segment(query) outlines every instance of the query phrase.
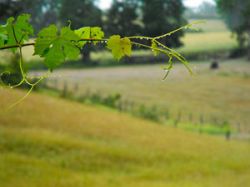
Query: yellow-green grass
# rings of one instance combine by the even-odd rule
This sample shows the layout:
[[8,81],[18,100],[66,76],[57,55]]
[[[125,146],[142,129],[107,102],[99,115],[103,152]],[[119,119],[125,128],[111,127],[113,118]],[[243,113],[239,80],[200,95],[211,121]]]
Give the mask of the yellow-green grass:
[[15,186],[22,187],[79,187],[85,186],[92,187],[124,187],[180,187],[234,187],[250,185],[250,148],[248,143],[229,141],[219,138],[189,133],[176,129],[158,125],[104,108],[88,106],[39,95],[33,93],[18,106],[9,111],[4,111],[10,104],[25,93],[20,91],[6,90],[1,89],[0,94],[1,101],[0,132],[0,187],[11,187]]
[[[81,70],[63,70],[55,71],[51,79],[58,79],[58,83],[56,86],[61,88],[66,80],[70,90],[73,90],[74,94],[80,95],[88,92],[93,93],[97,93],[101,95],[108,95],[118,93],[122,95],[123,100],[133,101],[137,106],[143,104],[149,107],[155,106],[164,111],[169,111],[172,119],[175,119],[181,111],[182,114],[181,119],[188,122],[191,115],[193,123],[199,123],[202,116],[204,123],[217,123],[221,124],[225,121],[229,122],[232,127],[240,127],[241,131],[250,130],[249,122],[250,120],[250,99],[249,95],[250,91],[250,63],[243,59],[220,62],[220,69],[215,71],[209,70],[210,62],[192,63],[190,65],[194,72],[192,77],[182,64],[176,64],[169,76],[165,81],[161,81],[165,73],[161,68],[161,65],[151,65],[124,67],[104,68]],[[79,90],[75,91],[75,84],[78,84]]]
[[[223,20],[217,19],[207,19],[209,20],[204,20],[203,19],[204,23],[196,24],[191,27],[194,28],[202,32],[194,33],[196,32],[192,33],[187,32],[182,39],[182,41],[184,45],[183,47],[179,49],[180,52],[186,54],[195,53],[193,54],[204,52],[204,53],[209,52],[209,53],[213,52],[217,52],[218,53],[220,51],[224,52],[233,48],[237,47],[237,43],[236,39],[229,30]],[[194,22],[200,20],[189,20],[189,22]]]
[[194,54],[200,52],[213,52],[226,51],[234,48],[237,47],[237,43],[235,38],[233,38],[231,33],[228,31],[223,31],[221,32],[217,32],[197,33],[187,33],[182,40],[184,44],[184,47],[183,47],[178,50],[182,53],[187,54],[192,53]]
[[196,22],[197,22],[197,21],[201,23],[197,24],[196,24],[191,27],[199,31],[204,32],[223,32],[228,31],[228,28],[225,23],[222,19],[206,19],[202,20],[193,19],[189,20],[189,23]]

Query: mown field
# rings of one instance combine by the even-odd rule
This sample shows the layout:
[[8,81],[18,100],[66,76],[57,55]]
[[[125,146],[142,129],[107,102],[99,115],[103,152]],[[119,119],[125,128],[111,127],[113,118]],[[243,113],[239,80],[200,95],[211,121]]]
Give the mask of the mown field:
[[190,18],[189,23],[198,22],[196,21],[204,22],[200,24],[196,24],[191,28],[195,28],[195,29],[204,33],[219,32],[223,32],[228,31],[228,29],[226,25],[223,20],[219,19],[207,19],[201,20],[195,19],[191,19]]
[[190,133],[177,129],[158,125],[151,122],[135,118],[106,108],[89,106],[37,94],[33,93],[23,102],[18,106],[9,111],[4,110],[25,93],[21,91],[0,89],[0,96],[1,100],[0,105],[1,110],[0,121],[0,187],[45,187],[79,187],[85,186],[98,187],[126,186],[133,187],[165,187],[169,186],[196,187],[234,187],[250,185],[250,147],[249,143],[233,141],[227,141],[221,138]]
[[194,75],[190,75],[183,65],[179,64],[175,65],[173,70],[165,81],[161,81],[165,72],[161,69],[161,65],[150,65],[123,67],[102,68],[79,70],[61,70],[55,71],[51,79],[57,80],[56,85],[53,80],[49,84],[53,87],[63,88],[66,82],[68,88],[76,95],[83,95],[87,93],[97,93],[104,96],[119,93],[123,100],[133,102],[134,105],[145,105],[149,107],[156,106],[157,109],[170,113],[170,119],[176,119],[181,112],[181,120],[184,122],[199,123],[202,116],[204,123],[221,124],[227,120],[234,129],[249,134],[250,126],[249,122],[250,102],[249,94],[250,90],[250,63],[243,59],[225,61],[220,63],[220,69],[216,70],[210,70],[210,62],[195,62],[190,65],[194,71]]
[[[235,38],[232,34],[227,28],[225,24],[222,20],[204,20],[204,23],[198,24],[192,27],[202,32],[195,33],[197,32],[191,33],[186,33],[182,40],[184,45],[185,46],[180,49],[180,52],[184,53],[184,54],[204,52],[213,52],[226,51],[234,48],[238,45]],[[190,22],[196,21],[198,20],[190,20]]]

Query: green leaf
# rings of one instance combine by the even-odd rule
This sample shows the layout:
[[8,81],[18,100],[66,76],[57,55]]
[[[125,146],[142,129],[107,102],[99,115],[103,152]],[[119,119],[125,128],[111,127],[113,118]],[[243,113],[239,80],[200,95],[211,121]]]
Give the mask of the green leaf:
[[7,41],[7,34],[5,28],[2,26],[0,26],[0,47],[4,46],[5,41]]
[[20,38],[24,37],[23,38],[24,40],[28,40],[29,39],[28,35],[29,36],[34,34],[34,30],[32,26],[29,22],[30,22],[30,15],[28,14],[23,14],[19,16],[18,16],[17,20],[15,24],[15,29],[17,30],[17,34],[21,33],[20,34]]
[[[80,39],[86,39],[90,38],[90,27],[85,27],[81,28],[77,30],[75,30],[75,34],[79,36]],[[82,47],[88,42],[84,41],[80,41],[79,44],[80,47]]]
[[49,27],[45,28],[39,32],[38,37],[35,43],[35,54],[45,58],[45,63],[48,68],[52,70],[53,69],[60,65],[67,59],[72,60],[76,60],[79,58],[80,52],[79,48],[76,45],[80,38],[68,27],[63,27],[59,35],[57,27],[54,25],[50,25]]
[[28,40],[30,36],[31,36],[35,33],[34,32],[32,25],[31,26],[29,22],[30,20],[30,15],[28,14],[23,14],[19,16],[18,17],[16,20],[12,17],[11,17],[7,20],[6,29],[8,37],[7,44],[8,45],[14,45],[18,43],[23,43],[23,42]]
[[65,56],[63,52],[62,53],[63,47],[62,49],[63,44],[61,40],[57,39],[58,40],[53,41],[53,45],[52,43],[51,46],[48,51],[45,55],[45,57],[44,55],[45,59],[44,62],[47,67],[52,70],[56,67],[63,63],[65,60]]
[[1,33],[0,35],[0,47],[4,46],[4,40],[1,36]]
[[[75,30],[75,33],[82,39],[103,39],[104,35],[104,33],[100,27],[83,27],[77,30]],[[80,41],[79,43],[80,47],[82,47],[88,42],[86,41]],[[98,42],[99,41],[95,41],[94,44],[97,44]]]
[[[89,36],[93,39],[103,39],[104,37],[104,33],[100,27],[92,27],[91,30],[91,36]],[[95,42],[93,43],[95,44],[99,42],[97,41]]]
[[78,35],[73,32],[75,31],[73,31],[68,27],[63,27],[61,31],[61,37],[65,39],[66,40],[71,41],[78,42],[78,41],[80,38]]
[[119,60],[126,55],[127,56],[131,56],[131,51],[132,47],[130,39],[126,37],[124,38],[122,38],[118,35],[112,35],[108,40],[107,44],[107,48],[111,50],[113,55],[115,59]]
[[39,56],[43,57],[49,48],[50,46],[53,42],[58,36],[57,35],[58,30],[56,26],[54,25],[50,25],[50,26],[41,30],[38,34],[38,36],[35,42],[35,50],[34,55],[41,55]]
[[[14,21],[15,21],[14,17],[9,17],[11,18],[7,19],[7,24],[5,25],[5,29],[7,33],[8,38],[7,41],[7,45],[15,45],[16,43],[16,42],[13,31],[14,25]],[[16,49],[12,49],[13,53]]]

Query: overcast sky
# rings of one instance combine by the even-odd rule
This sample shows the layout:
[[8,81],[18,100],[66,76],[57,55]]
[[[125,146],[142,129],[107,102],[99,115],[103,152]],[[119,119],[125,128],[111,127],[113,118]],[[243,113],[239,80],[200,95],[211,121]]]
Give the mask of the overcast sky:
[[214,0],[184,0],[184,2],[185,6],[193,8],[196,8],[204,2],[209,2],[214,4]]
[[[196,8],[205,1],[208,2],[214,3],[214,0],[184,0],[184,2],[185,6],[193,8]],[[99,0],[99,4],[98,2],[100,8],[105,9],[109,8],[112,1],[113,0]]]

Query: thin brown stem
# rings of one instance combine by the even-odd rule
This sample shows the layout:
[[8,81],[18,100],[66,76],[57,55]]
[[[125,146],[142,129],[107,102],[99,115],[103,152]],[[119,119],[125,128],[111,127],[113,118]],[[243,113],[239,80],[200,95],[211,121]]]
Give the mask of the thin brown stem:
[[[18,45],[19,44],[5,46],[1,47],[0,46],[0,50],[10,49],[14,48],[18,48],[20,45],[21,47],[34,46],[35,44],[35,42],[29,42],[31,43],[26,43]],[[87,41],[91,42],[100,41],[106,41],[109,39],[96,39],[90,38],[86,39],[85,37],[85,39],[81,39],[78,41]]]
[[[0,50],[10,49],[14,48],[18,48],[20,46],[16,44],[17,45],[11,45],[0,47]],[[36,44],[34,43],[27,43],[25,44],[21,44],[22,47],[30,46],[34,46]]]

